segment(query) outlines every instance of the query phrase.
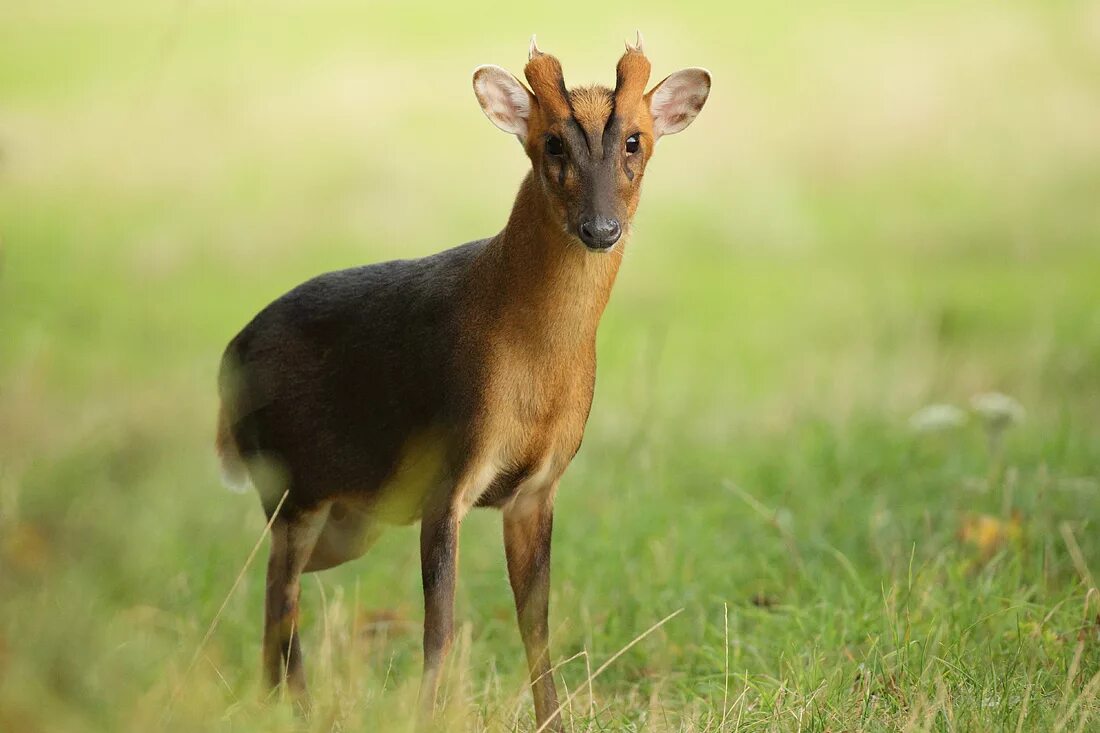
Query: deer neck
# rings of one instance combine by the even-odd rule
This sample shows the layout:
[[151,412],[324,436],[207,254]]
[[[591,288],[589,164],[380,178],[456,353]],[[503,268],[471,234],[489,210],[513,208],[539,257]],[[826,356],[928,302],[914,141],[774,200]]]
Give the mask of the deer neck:
[[521,186],[507,225],[487,246],[484,259],[492,274],[486,279],[494,291],[484,294],[494,300],[494,324],[511,338],[521,338],[524,346],[536,348],[573,348],[594,346],[595,332],[611,292],[621,260],[626,237],[609,253],[591,253],[574,237],[564,230],[534,174],[529,172]]

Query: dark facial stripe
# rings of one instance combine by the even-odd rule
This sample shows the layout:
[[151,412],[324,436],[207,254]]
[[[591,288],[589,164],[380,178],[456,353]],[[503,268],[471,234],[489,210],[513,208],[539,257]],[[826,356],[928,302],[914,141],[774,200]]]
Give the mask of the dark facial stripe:
[[570,117],[562,129],[563,134],[562,137],[568,144],[569,151],[576,158],[584,151],[591,157],[591,147],[584,129],[574,117]]
[[618,149],[619,142],[622,132],[622,125],[621,120],[613,110],[607,121],[603,132],[602,141],[603,152],[605,158],[609,155],[613,155]]
[[565,100],[570,112],[571,117],[575,114],[571,98],[568,91],[565,86],[563,77],[559,76],[558,80],[559,90],[562,97]]
[[570,122],[571,126],[577,135],[579,137],[583,140],[589,157],[592,157],[592,147],[591,142],[588,137],[587,131],[582,127],[575,117],[571,117]]

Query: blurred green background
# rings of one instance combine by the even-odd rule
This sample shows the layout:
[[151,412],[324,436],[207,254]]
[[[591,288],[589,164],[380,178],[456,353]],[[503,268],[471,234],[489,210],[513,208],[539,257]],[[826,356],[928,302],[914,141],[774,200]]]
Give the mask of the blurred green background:
[[[257,730],[399,730],[416,693],[421,619],[416,529],[392,530],[364,560],[306,579],[304,647],[318,712],[308,724],[257,701],[264,552],[246,562],[264,527],[257,500],[221,489],[212,450],[216,369],[223,345],[262,305],[320,271],[434,251],[499,231],[528,163],[516,144],[482,117],[469,76],[483,62],[521,72],[531,32],[563,62],[567,83],[612,82],[623,39],[642,29],[656,80],[683,66],[707,66],[715,81],[709,104],[689,131],[659,143],[621,274],[600,332],[598,387],[585,442],[559,493],[552,598],[553,651],[573,730],[1086,729],[1100,708],[1100,604],[1091,572],[1100,572],[1100,10],[1097,2],[587,3],[487,6],[385,2],[210,0],[83,3],[37,0],[0,6],[0,731]],[[447,687],[447,719],[455,730],[534,730],[495,512],[475,512],[465,523],[458,607],[462,625]],[[995,390],[1019,399],[1027,416],[994,447],[978,414],[961,427],[914,431],[907,418],[932,402],[967,406],[974,395]],[[655,622],[682,609],[585,687],[591,673]]]

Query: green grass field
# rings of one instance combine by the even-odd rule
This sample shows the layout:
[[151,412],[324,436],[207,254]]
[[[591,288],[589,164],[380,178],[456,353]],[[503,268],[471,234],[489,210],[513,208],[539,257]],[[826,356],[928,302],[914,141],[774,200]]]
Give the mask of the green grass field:
[[[66,3],[45,0],[0,6],[0,731],[404,731],[419,680],[421,604],[416,528],[394,529],[361,561],[305,579],[303,643],[317,714],[304,724],[286,706],[260,704],[258,680],[265,547],[247,564],[265,526],[257,500],[221,488],[212,449],[217,364],[224,344],[262,305],[321,270],[431,252],[498,231],[527,164],[517,145],[486,122],[470,90],[470,71],[485,62],[521,71],[530,34],[562,59],[568,82],[611,82],[623,39],[642,28],[656,79],[683,66],[706,65],[715,77],[710,103],[689,131],[662,141],[650,169],[633,239],[601,330],[598,387],[584,445],[558,493],[551,605],[552,649],[571,731],[1096,730],[1100,717],[1100,379],[1100,5],[1089,2],[730,3],[469,7],[338,0]],[[476,511],[464,522],[457,637],[446,688],[445,719],[453,730],[534,731],[496,512]],[[939,432],[915,432],[908,418],[929,403],[968,404],[986,391],[1011,394],[1027,411],[992,449],[981,417]]]

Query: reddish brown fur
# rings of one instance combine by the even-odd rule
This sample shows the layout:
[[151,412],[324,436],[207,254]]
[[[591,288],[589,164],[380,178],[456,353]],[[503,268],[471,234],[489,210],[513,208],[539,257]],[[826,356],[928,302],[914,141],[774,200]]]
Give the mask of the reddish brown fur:
[[[487,359],[485,420],[477,442],[486,446],[510,446],[508,458],[517,465],[537,465],[553,456],[567,462],[578,447],[588,413],[595,366],[595,333],[622,259],[616,256],[593,257],[559,227],[549,202],[530,174],[518,193],[514,214],[503,232],[490,242],[476,279],[484,283],[479,299],[471,304],[471,320],[479,329],[469,336],[485,346]],[[498,314],[494,319],[477,318],[483,314]],[[509,305],[522,302],[522,309]]]
[[643,116],[649,117],[648,105],[644,103],[645,88],[651,72],[651,65],[643,53],[629,47],[617,64],[617,79],[615,97],[616,112],[627,118],[636,119]]
[[566,90],[564,85],[562,68],[559,61],[552,55],[536,52],[526,65],[524,71],[542,113],[547,119],[567,119],[571,114]]
[[595,85],[571,89],[569,93],[569,98],[574,117],[581,126],[587,130],[598,131],[602,125],[606,123],[613,110],[613,93],[604,87]]

